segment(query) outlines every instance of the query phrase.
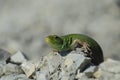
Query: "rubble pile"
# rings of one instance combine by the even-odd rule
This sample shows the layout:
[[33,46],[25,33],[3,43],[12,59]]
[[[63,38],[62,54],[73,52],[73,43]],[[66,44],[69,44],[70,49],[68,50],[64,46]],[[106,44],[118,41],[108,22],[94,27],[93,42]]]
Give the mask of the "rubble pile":
[[[80,50],[82,49],[77,48],[79,49],[74,50],[70,52],[63,52],[59,53],[55,52],[51,52],[47,55],[41,58],[37,61],[31,61],[26,58],[23,53],[19,51],[14,54],[15,55],[10,55],[7,51],[1,50],[0,51],[0,57],[2,57],[0,61],[0,80],[120,80],[120,71],[119,66],[120,68],[120,62],[110,59],[105,60],[105,61],[98,66],[96,66],[92,63],[91,62],[91,58],[87,57],[83,54],[86,54]],[[62,55],[62,54],[66,54],[67,55]]]

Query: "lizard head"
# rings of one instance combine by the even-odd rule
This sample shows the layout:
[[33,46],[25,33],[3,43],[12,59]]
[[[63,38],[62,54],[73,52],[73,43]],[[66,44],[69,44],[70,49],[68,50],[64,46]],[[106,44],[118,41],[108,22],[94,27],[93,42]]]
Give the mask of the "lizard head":
[[46,37],[46,43],[52,47],[53,49],[58,50],[62,47],[63,42],[62,38],[56,35],[50,35]]

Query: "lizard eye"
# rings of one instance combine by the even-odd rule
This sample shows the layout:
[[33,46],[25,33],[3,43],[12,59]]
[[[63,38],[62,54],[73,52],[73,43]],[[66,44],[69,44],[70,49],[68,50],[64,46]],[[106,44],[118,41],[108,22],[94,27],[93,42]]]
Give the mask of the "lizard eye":
[[57,39],[60,37],[56,36],[54,37]]

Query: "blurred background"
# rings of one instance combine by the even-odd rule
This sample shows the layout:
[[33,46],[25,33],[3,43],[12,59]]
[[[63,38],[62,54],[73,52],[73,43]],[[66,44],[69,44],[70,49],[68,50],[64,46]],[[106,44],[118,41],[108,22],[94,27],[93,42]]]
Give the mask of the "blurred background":
[[111,58],[115,59],[120,60],[120,0],[0,0],[0,48],[2,48],[11,52],[14,52],[19,50],[25,53],[29,58],[30,59],[38,59],[42,56],[44,56],[48,54],[51,50],[51,49],[45,42],[45,37],[48,35],[52,34],[63,35],[71,33],[80,33],[88,35],[95,39],[101,46],[103,50],[105,58],[111,57]]

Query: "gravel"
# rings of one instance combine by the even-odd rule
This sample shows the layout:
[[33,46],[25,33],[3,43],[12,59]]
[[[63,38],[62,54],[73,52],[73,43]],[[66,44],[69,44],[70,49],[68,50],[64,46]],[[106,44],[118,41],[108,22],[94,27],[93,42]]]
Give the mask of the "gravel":
[[[20,54],[21,52],[21,56],[24,61],[21,62],[21,65],[15,64],[10,62],[8,63],[0,63],[0,80],[120,80],[120,68],[119,70],[120,65],[120,61],[118,61],[111,59],[110,58],[106,60],[102,63],[100,65],[96,66],[91,62],[91,58],[85,56],[83,52],[79,48],[77,49],[67,53],[67,55],[60,55],[65,53],[62,53],[60,54],[56,52],[51,52],[41,58],[37,61],[31,61],[26,59],[22,53],[22,52],[19,51]],[[16,59],[13,60],[17,60],[15,62],[18,60],[16,58],[19,57],[18,52],[17,53],[9,57],[11,58],[12,57]]]

